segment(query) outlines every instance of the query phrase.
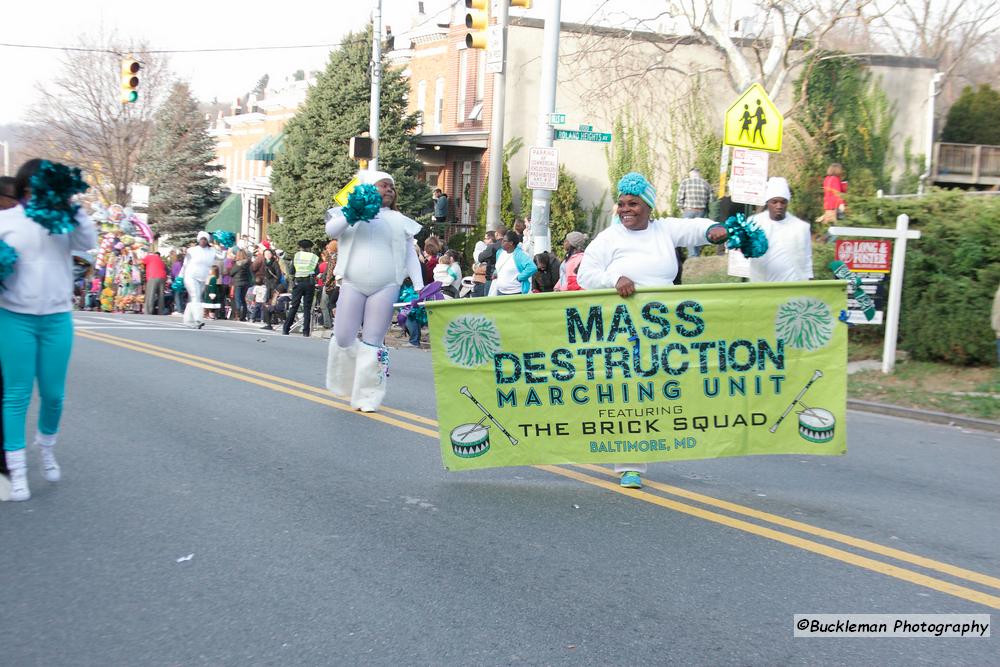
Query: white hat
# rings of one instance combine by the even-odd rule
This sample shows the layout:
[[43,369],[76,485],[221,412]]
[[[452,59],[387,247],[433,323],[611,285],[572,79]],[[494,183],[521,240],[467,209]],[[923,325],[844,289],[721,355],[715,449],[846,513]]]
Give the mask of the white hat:
[[775,198],[782,198],[789,202],[791,198],[790,189],[787,180],[782,177],[772,177],[768,179],[765,190],[765,202]]
[[205,231],[199,231],[197,234],[197,240],[204,238],[208,241],[211,242],[211,236]]
[[362,184],[374,184],[382,180],[390,180],[395,186],[395,182],[391,174],[381,171],[361,170],[358,174],[358,178]]

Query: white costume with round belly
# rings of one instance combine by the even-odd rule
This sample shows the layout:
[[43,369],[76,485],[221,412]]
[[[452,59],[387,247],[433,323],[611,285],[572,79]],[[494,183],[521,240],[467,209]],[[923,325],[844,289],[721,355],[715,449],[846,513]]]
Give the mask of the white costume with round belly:
[[[423,288],[422,272],[415,248],[414,236],[422,229],[418,223],[397,211],[383,207],[373,219],[349,225],[340,207],[327,210],[326,231],[329,237],[338,240],[338,258],[334,273],[342,283],[328,356],[327,387],[333,393],[350,396],[352,407],[368,412],[376,410],[385,396],[388,352],[384,345],[384,339],[392,320],[393,307],[404,279],[409,276],[417,291]],[[360,172],[359,178],[363,184],[373,184],[392,177],[383,172]],[[359,328],[361,332],[361,341],[356,340]]]

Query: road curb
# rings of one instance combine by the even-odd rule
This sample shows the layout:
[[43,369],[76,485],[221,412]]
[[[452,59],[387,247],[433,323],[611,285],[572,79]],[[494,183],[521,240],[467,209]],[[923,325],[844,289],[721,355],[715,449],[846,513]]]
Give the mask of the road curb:
[[1000,433],[1000,422],[926,410],[909,408],[901,406],[854,399],[848,399],[847,404],[848,409],[911,419],[932,423],[956,426],[962,428],[996,433]]

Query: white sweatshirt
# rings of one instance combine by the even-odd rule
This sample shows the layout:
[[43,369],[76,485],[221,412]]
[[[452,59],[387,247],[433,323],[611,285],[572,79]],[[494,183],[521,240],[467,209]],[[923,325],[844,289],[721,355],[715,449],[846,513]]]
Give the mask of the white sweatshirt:
[[677,274],[676,247],[707,244],[707,230],[716,222],[706,219],[686,219],[665,218],[650,220],[646,230],[635,231],[627,229],[623,224],[614,223],[595,237],[587,247],[577,272],[578,283],[585,289],[615,288],[619,279],[624,276],[632,280],[637,287],[670,286]]
[[810,225],[804,221],[788,214],[780,221],[772,220],[766,210],[750,219],[756,222],[765,233],[768,239],[768,250],[762,257],[750,259],[750,282],[786,282],[805,281],[813,278],[812,252],[812,243]]
[[224,258],[225,254],[210,245],[203,247],[198,245],[188,248],[185,252],[185,260],[180,275],[184,278],[195,280],[202,282],[207,282],[211,267],[215,264],[216,260]]
[[0,307],[13,312],[32,315],[45,315],[71,311],[73,307],[73,251],[85,252],[97,247],[97,236],[95,224],[81,209],[76,216],[78,224],[74,230],[65,234],[50,234],[46,228],[27,217],[22,206],[0,211],[0,238],[19,254],[14,273],[4,281],[5,288],[0,294]]

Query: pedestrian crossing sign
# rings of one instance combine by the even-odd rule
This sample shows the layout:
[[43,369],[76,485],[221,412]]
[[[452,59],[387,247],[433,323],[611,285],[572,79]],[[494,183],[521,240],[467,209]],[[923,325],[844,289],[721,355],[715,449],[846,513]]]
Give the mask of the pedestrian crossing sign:
[[783,117],[760,84],[755,83],[748,88],[725,113],[724,144],[732,146],[772,152],[780,152],[782,143]]
[[348,197],[351,192],[361,181],[355,176],[334,196],[334,201],[341,206],[346,206],[348,202]]

